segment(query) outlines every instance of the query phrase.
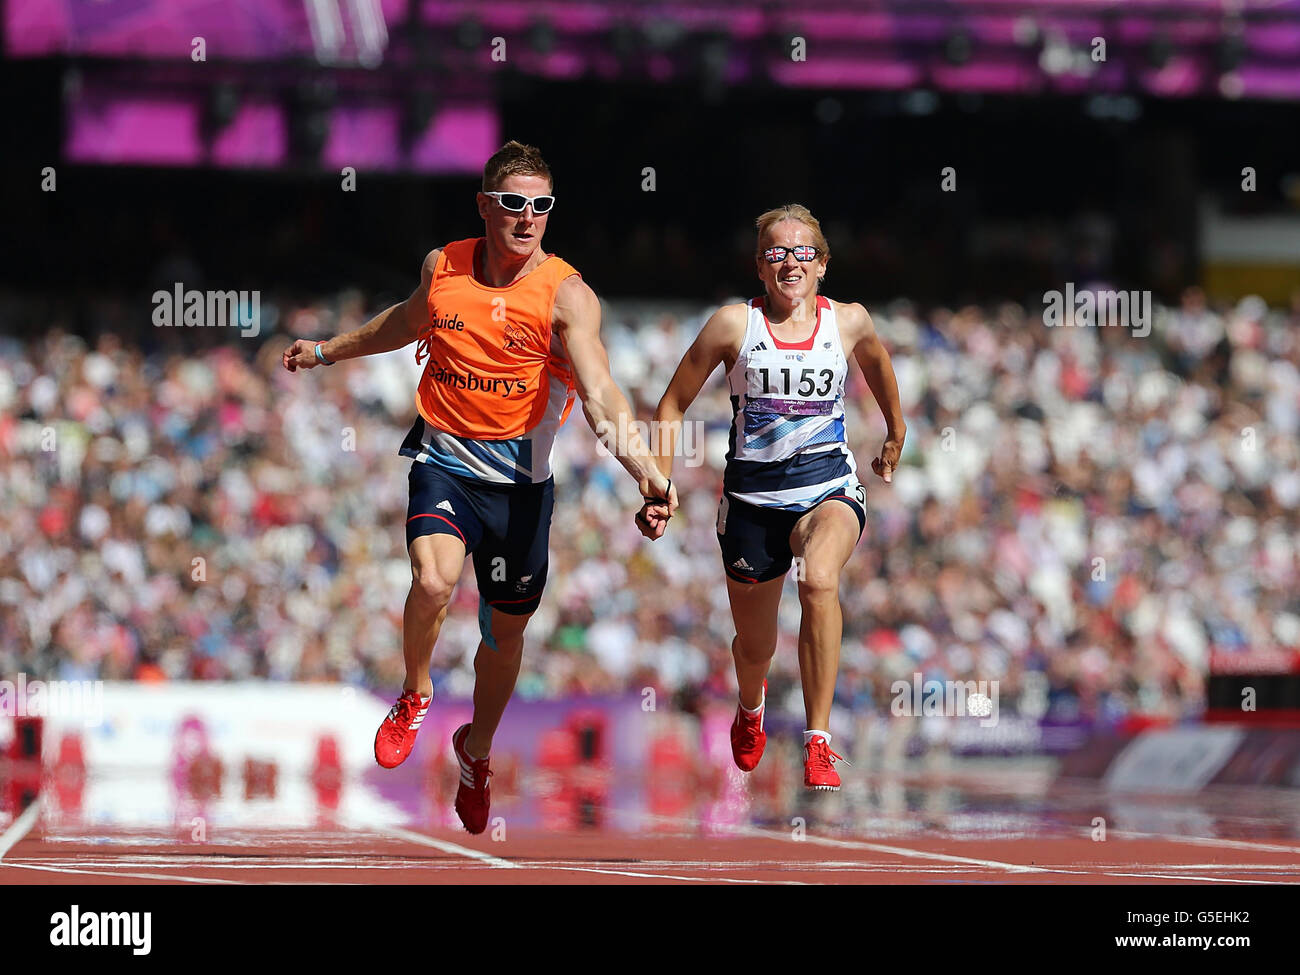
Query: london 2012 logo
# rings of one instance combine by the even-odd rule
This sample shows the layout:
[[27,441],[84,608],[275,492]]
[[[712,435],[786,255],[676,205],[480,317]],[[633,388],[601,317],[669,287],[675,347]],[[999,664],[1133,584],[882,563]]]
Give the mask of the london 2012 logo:
[[504,349],[522,348],[526,339],[526,334],[523,329],[510,322],[506,322],[504,328]]

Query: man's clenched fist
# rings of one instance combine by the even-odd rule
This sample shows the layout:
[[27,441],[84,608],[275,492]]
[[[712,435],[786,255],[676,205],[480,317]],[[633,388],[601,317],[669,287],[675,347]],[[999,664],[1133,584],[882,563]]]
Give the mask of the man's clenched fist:
[[317,342],[300,339],[294,342],[282,355],[282,364],[288,371],[293,372],[300,367],[309,369],[322,364],[316,357],[314,349]]

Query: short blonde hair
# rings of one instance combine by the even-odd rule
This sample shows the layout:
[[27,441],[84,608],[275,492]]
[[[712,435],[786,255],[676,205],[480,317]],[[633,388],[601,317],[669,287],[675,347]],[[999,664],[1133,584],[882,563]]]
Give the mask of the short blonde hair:
[[792,203],[766,211],[756,219],[758,250],[761,254],[763,240],[776,224],[788,220],[800,221],[812,232],[814,243],[818,250],[820,259],[829,261],[830,249],[819,222],[807,207],[797,203]]
[[484,167],[482,186],[484,192],[497,190],[506,177],[514,175],[538,176],[546,178],[553,192],[554,184],[551,172],[537,148],[513,140],[508,142],[490,157]]

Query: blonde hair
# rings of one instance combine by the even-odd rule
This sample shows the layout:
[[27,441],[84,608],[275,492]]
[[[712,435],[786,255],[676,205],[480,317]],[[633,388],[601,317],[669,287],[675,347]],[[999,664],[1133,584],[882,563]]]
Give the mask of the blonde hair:
[[829,260],[830,249],[819,222],[807,207],[797,203],[792,203],[766,211],[756,219],[758,249],[761,254],[762,241],[775,225],[783,221],[792,220],[803,223],[812,233],[814,243],[818,250],[820,259],[824,261]]
[[532,175],[546,178],[553,192],[554,184],[550,169],[542,157],[539,150],[535,147],[511,140],[494,153],[486,162],[483,173],[482,190],[485,192],[497,190],[505,178],[514,175]]

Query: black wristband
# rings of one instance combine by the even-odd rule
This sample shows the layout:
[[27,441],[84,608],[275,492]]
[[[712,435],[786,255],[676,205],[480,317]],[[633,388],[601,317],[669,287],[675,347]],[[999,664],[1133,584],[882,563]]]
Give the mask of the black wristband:
[[[667,504],[671,502],[668,496],[660,497],[643,495],[643,500],[647,503],[660,503]],[[666,495],[670,494],[672,483],[671,478],[669,478],[667,484]]]

